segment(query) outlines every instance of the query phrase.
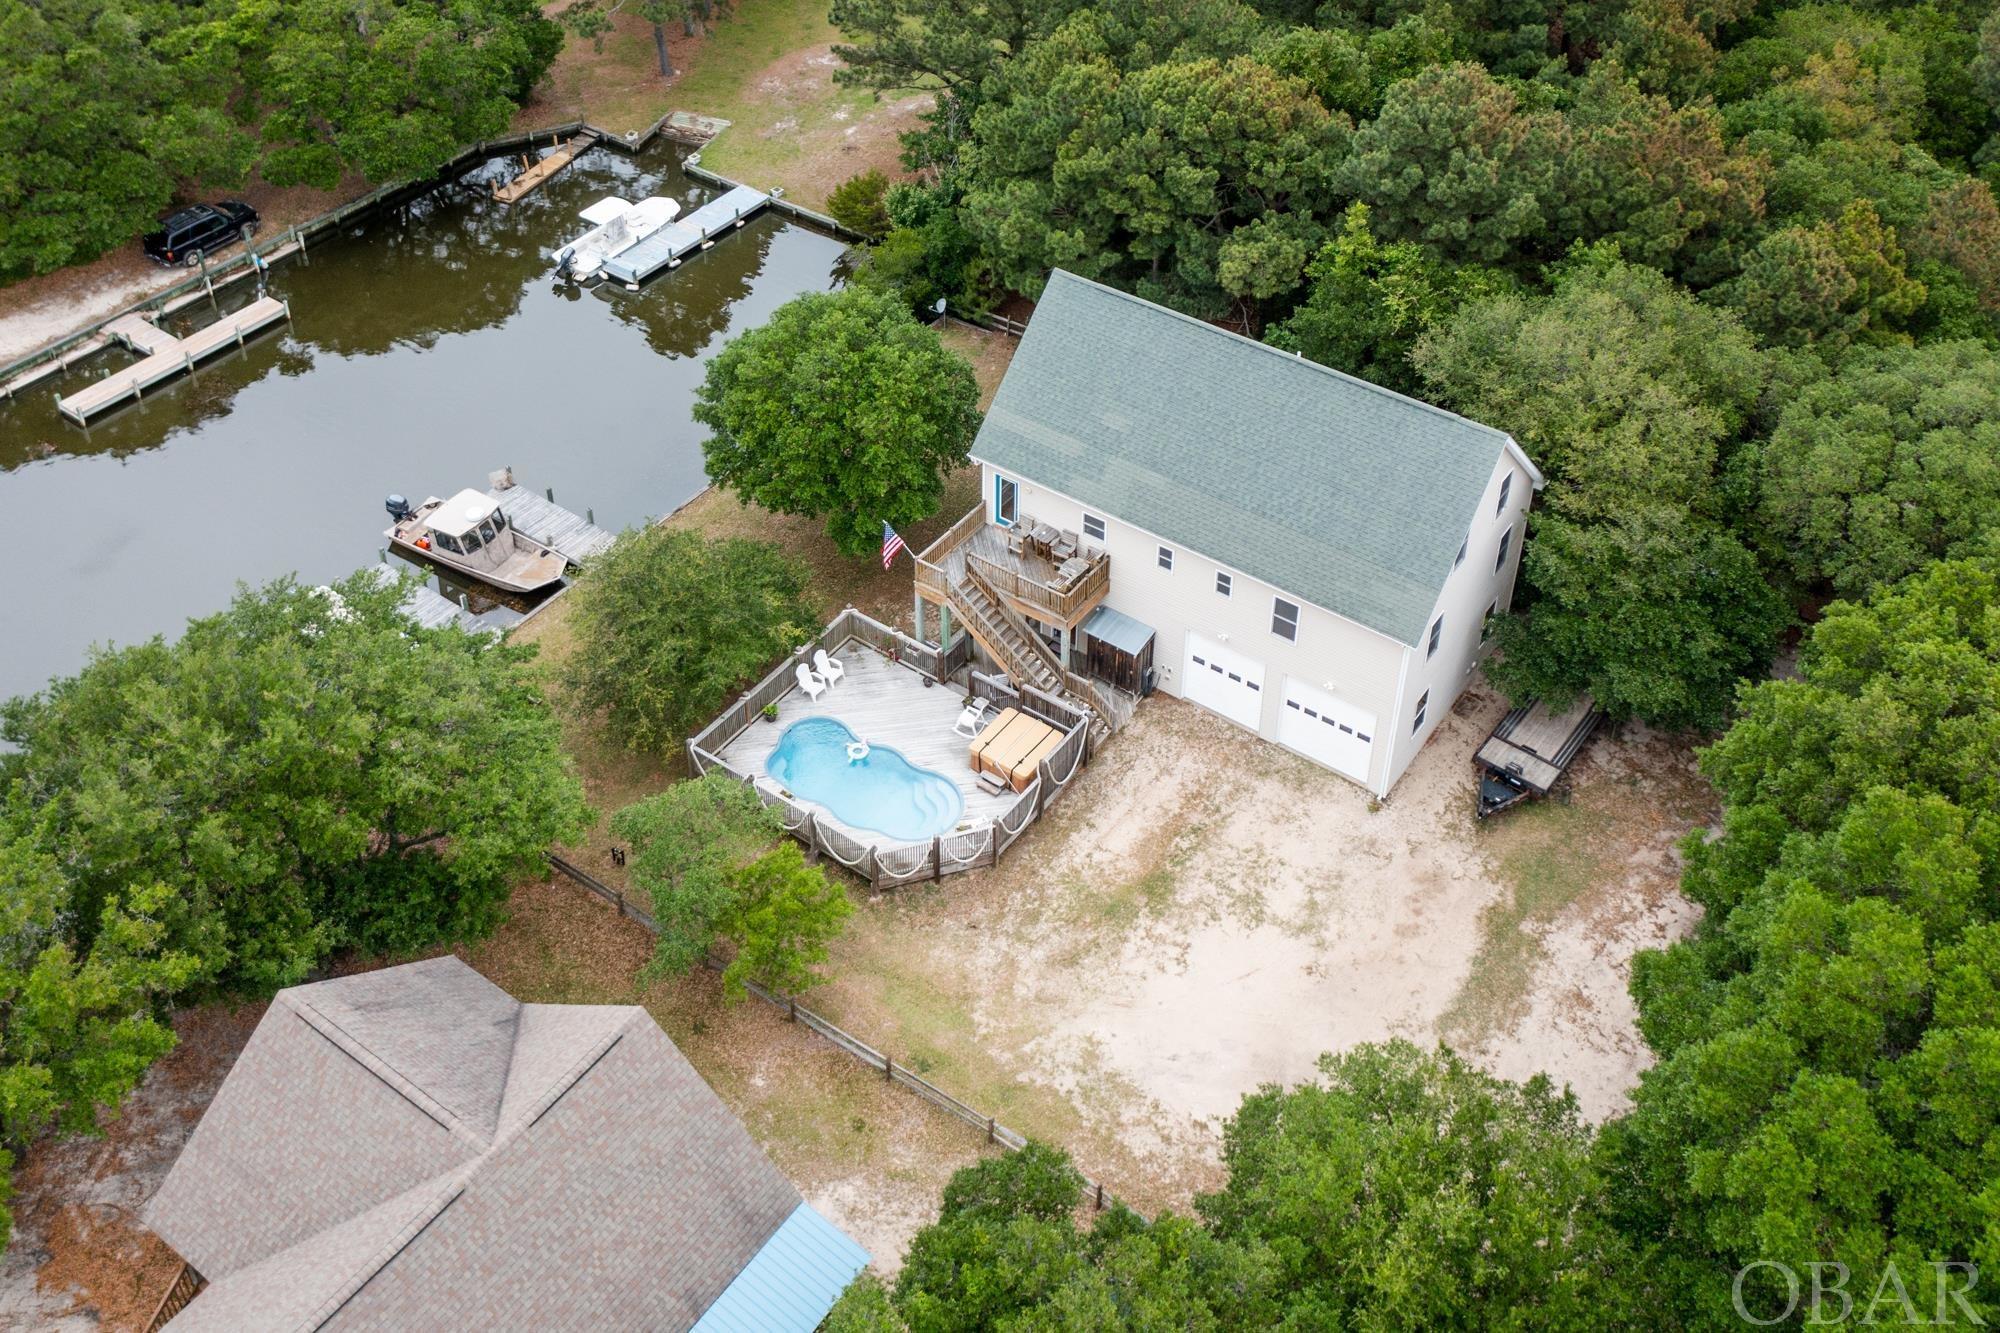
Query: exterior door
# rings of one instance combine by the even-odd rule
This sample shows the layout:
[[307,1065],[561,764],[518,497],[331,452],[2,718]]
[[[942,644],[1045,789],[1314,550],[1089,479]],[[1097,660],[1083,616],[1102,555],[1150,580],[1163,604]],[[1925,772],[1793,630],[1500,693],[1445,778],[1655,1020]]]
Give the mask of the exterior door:
[[1376,727],[1375,715],[1316,687],[1289,678],[1285,681],[1283,704],[1280,715],[1279,742],[1352,779],[1367,782]]
[[1186,658],[1182,678],[1182,695],[1254,731],[1261,729],[1264,669],[1263,664],[1202,635],[1191,632],[1187,636]]

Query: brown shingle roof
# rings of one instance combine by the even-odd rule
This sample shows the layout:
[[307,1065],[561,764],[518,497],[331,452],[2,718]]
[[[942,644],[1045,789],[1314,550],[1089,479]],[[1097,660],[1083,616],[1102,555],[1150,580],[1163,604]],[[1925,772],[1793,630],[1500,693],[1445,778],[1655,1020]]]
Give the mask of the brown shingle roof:
[[453,957],[290,989],[277,997],[147,1211],[146,1221],[211,1283],[173,1323],[173,1328],[690,1327],[800,1203],[798,1196],[649,1016],[639,1008],[521,1005]]

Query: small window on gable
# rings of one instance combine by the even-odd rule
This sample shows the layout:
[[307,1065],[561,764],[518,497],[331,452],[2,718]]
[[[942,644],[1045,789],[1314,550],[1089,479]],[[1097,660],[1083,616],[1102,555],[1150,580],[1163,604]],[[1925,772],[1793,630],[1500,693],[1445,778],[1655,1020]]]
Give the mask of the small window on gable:
[[1428,691],[1424,691],[1417,702],[1411,730],[1413,734],[1421,730],[1425,721],[1428,702]]
[[1172,548],[1163,545],[1158,547],[1157,559],[1158,567],[1169,572],[1174,568],[1174,552]]
[[1495,512],[1497,516],[1505,511],[1510,494],[1513,474],[1510,472],[1503,477]]
[[1453,565],[1454,570],[1462,564],[1467,554],[1469,546],[1469,532],[1458,549]]
[[1511,544],[1512,532],[1511,528],[1503,533],[1498,549],[1494,569],[1498,571],[1505,567]]
[[1231,596],[1232,590],[1232,577],[1228,572],[1218,571],[1215,577],[1215,589],[1218,594],[1225,597]]
[[1085,512],[1082,517],[1082,527],[1083,535],[1088,539],[1100,542],[1105,541],[1106,531],[1105,518]]
[[1427,651],[1427,660],[1435,656],[1440,647],[1443,619],[1440,615],[1430,628]]
[[1299,607],[1281,598],[1273,598],[1272,633],[1289,641],[1297,642]]

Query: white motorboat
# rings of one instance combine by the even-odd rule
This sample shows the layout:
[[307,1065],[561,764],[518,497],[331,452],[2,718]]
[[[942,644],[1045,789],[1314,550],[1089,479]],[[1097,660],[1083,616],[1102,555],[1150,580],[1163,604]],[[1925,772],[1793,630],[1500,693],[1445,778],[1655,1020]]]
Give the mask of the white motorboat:
[[556,275],[580,282],[595,277],[605,261],[631,247],[673,221],[680,213],[680,205],[670,197],[652,196],[635,203],[609,196],[581,211],[580,217],[593,225],[589,231],[556,250],[553,257]]

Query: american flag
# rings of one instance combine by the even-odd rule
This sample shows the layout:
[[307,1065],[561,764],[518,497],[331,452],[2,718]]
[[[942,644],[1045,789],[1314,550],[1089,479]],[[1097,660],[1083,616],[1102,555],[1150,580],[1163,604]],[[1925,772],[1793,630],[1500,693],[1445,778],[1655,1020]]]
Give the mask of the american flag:
[[903,540],[885,520],[883,524],[883,538],[881,556],[882,564],[885,570],[891,566],[896,555],[906,549]]

